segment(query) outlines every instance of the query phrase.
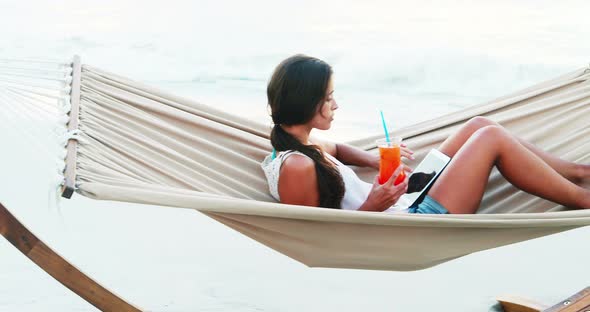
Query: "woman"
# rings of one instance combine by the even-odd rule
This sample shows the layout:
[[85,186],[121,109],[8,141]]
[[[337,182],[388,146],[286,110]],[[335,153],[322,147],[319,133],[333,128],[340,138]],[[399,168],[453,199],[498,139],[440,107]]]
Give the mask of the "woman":
[[[303,55],[296,55],[281,62],[275,70],[268,85],[267,94],[274,124],[270,139],[275,151],[263,161],[262,166],[268,179],[270,192],[281,203],[365,211],[385,211],[395,204],[407,190],[408,178],[398,186],[393,183],[403,168],[399,167],[389,181],[382,185],[378,184],[378,176],[372,184],[361,181],[347,165],[370,167],[377,169],[380,161],[378,156],[347,145],[310,141],[309,136],[312,129],[326,130],[330,128],[337,105],[333,94],[334,90],[331,67],[321,60]],[[590,208],[590,191],[580,186],[590,175],[590,166],[569,162],[553,156],[522,140],[513,136],[498,124],[483,117],[475,117],[460,128],[458,132],[446,139],[438,149],[452,158],[447,168],[433,185],[422,203],[404,210],[409,213],[468,214],[475,213],[479,207],[491,170],[495,166],[508,181],[520,189],[557,203],[574,208]],[[402,157],[411,158],[412,151],[402,146]]]

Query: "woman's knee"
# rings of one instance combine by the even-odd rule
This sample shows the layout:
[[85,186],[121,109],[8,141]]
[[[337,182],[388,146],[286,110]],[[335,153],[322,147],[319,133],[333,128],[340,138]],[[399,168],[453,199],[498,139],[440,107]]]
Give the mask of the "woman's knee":
[[505,142],[510,138],[509,134],[503,127],[495,125],[489,125],[481,128],[474,132],[472,139],[485,144],[500,144]]
[[465,127],[471,129],[472,133],[478,130],[487,126],[500,126],[497,123],[485,117],[481,116],[477,116],[472,118],[467,122]]

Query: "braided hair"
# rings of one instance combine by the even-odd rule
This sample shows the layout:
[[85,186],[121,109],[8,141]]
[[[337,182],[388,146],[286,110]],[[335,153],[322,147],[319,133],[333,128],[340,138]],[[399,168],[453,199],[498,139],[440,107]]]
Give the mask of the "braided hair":
[[340,209],[345,189],[342,177],[337,167],[323,155],[322,149],[316,145],[304,145],[296,138],[283,129],[281,125],[289,126],[306,123],[312,119],[324,103],[329,82],[332,75],[332,68],[322,60],[304,55],[299,54],[288,58],[280,63],[275,70],[267,87],[268,103],[271,109],[271,114],[274,126],[271,132],[271,143],[276,151],[294,150],[304,154],[314,161],[321,207]]

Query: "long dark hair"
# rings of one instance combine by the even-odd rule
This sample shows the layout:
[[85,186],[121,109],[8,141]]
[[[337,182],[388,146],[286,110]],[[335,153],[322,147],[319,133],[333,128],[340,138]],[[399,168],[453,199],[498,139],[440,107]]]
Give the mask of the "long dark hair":
[[276,151],[294,150],[305,154],[314,161],[317,178],[320,201],[319,205],[323,207],[340,209],[345,189],[343,179],[336,165],[323,156],[323,150],[317,145],[305,145],[283,129],[280,125],[292,125],[303,124],[311,120],[325,102],[327,89],[332,73],[332,68],[325,62],[315,58],[299,54],[288,58],[280,63],[275,70],[269,82],[267,89],[268,102],[271,109],[271,114],[274,125],[271,134],[271,143]]

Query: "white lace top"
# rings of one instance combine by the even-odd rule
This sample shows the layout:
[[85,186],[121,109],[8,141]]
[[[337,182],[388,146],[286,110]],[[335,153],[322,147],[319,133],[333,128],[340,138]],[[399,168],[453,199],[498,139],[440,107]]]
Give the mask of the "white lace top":
[[[345,192],[341,204],[341,208],[347,210],[357,210],[365,202],[372,187],[372,185],[361,180],[352,169],[345,165],[328,153],[323,153],[327,158],[337,164],[345,186]],[[307,156],[297,151],[283,151],[277,153],[273,160],[272,154],[267,156],[263,161],[261,165],[268,182],[270,194],[279,202],[280,198],[278,191],[279,174],[283,161],[288,157],[295,154]],[[386,212],[399,213],[407,213],[407,209],[410,204],[402,196],[395,205],[386,210]]]

